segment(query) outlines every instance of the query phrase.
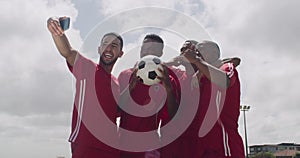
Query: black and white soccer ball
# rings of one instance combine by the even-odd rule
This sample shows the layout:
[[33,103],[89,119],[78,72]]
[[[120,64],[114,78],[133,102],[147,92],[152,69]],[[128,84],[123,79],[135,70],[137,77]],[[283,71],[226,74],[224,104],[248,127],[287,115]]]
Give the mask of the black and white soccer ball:
[[160,71],[157,69],[163,69],[161,64],[161,60],[157,57],[152,55],[147,55],[140,60],[137,65],[138,70],[137,71],[137,76],[143,83],[143,84],[147,85],[151,85],[159,83],[161,81],[156,77],[162,75]]

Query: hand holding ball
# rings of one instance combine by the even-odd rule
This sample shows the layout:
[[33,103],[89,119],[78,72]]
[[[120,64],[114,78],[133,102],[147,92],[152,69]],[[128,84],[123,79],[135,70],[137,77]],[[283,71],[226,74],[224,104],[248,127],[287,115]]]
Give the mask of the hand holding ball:
[[161,64],[161,60],[158,57],[150,55],[147,55],[140,60],[137,65],[138,70],[137,71],[137,77],[140,78],[143,83],[143,84],[147,85],[151,85],[159,83],[161,81],[156,77],[158,76],[162,76],[161,71],[160,73],[159,69],[163,69]]

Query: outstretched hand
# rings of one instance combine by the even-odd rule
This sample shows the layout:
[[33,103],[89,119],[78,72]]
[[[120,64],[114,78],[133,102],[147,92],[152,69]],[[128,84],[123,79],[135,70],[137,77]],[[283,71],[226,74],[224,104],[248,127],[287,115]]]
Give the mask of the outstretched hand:
[[55,36],[61,36],[65,33],[64,32],[60,25],[58,18],[52,17],[50,17],[47,21],[47,27],[51,34]]

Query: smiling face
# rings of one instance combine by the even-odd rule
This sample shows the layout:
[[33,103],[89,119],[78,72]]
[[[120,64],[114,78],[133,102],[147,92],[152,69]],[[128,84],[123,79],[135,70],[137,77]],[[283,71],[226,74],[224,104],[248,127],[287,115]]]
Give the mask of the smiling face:
[[112,35],[108,35],[104,36],[99,47],[98,48],[98,52],[100,55],[100,63],[106,65],[113,65],[117,60],[117,59],[123,55],[122,49],[121,42],[116,36]]

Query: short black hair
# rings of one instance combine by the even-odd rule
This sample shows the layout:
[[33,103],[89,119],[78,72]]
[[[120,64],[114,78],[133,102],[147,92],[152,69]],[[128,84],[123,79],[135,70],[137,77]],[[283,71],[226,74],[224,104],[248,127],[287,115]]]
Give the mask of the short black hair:
[[123,46],[123,38],[121,37],[122,36],[117,33],[113,32],[108,32],[110,33],[106,33],[105,36],[104,34],[102,39],[101,42],[102,42],[104,38],[104,37],[109,36],[111,35],[116,37],[120,42],[120,50],[122,50]]
[[193,45],[197,45],[199,42],[195,40],[187,40],[184,42],[189,42],[193,44]]
[[156,42],[164,44],[164,42],[162,38],[158,35],[154,34],[149,34],[145,36],[144,39],[145,40],[146,39],[150,39]]

